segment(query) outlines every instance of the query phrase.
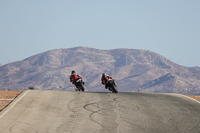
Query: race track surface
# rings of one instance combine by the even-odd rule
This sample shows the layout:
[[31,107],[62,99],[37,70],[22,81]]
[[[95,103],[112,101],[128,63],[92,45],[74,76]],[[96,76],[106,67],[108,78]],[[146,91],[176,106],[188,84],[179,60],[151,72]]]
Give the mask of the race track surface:
[[0,133],[200,133],[200,103],[182,95],[174,94],[161,94],[139,93],[121,93],[115,94],[108,92],[78,92],[56,91],[26,91],[21,94],[6,108],[0,113]]

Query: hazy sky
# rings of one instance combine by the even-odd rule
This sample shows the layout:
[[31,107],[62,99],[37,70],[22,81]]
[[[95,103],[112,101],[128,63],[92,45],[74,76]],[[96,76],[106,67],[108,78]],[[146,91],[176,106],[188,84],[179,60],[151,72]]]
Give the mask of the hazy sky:
[[178,64],[185,66],[200,66],[200,0],[0,0],[0,63],[5,64],[12,62],[21,60],[33,55],[53,49],[66,48],[81,46],[91,47],[99,49],[114,49],[119,48],[142,49],[153,51],[169,59]]

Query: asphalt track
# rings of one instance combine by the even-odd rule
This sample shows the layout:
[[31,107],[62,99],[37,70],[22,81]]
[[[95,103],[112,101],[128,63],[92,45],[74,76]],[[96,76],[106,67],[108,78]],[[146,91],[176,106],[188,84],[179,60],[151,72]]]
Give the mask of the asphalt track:
[[56,91],[26,91],[21,94],[6,108],[0,113],[0,133],[200,133],[200,103],[189,98],[178,94],[161,94],[139,93],[121,93],[115,94],[107,92],[78,92]]

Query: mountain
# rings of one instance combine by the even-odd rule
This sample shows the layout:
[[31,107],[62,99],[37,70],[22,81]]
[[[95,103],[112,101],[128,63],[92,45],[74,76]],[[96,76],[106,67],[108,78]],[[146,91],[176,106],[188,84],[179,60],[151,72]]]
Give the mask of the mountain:
[[15,90],[28,89],[28,87],[32,86],[36,89],[49,90],[65,90],[74,91],[73,85],[69,81],[69,77],[72,70],[74,70],[82,76],[85,82],[86,90],[89,91],[105,91],[104,86],[100,83],[101,75],[104,72],[113,77],[118,85],[119,92],[135,92],[139,90],[142,92],[172,93],[191,94],[200,94],[200,67],[187,67],[181,66],[156,53],[146,50],[126,49],[101,50],[85,47],[74,47],[76,48],[62,49],[58,49],[49,51],[35,55],[23,60],[7,64],[0,67],[0,73],[1,77],[0,82],[0,90]]

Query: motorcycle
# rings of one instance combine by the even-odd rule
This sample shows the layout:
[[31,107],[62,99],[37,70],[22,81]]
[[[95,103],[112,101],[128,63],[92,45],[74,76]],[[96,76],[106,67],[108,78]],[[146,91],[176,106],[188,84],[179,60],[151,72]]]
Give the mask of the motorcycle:
[[79,91],[85,91],[84,83],[81,78],[78,78],[75,82],[76,89],[74,90]]
[[107,83],[106,83],[109,90],[114,93],[118,93],[117,86],[115,83],[115,80],[111,79],[110,80],[109,79]]

